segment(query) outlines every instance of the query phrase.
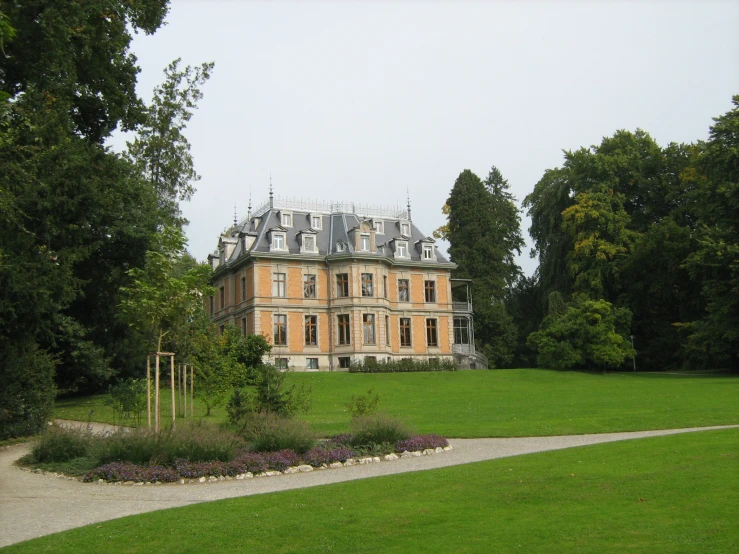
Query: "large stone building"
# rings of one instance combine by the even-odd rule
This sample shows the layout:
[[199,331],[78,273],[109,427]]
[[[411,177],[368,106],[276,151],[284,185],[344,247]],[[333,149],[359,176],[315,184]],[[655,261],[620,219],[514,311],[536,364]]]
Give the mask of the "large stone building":
[[216,324],[237,324],[245,334],[263,334],[273,346],[271,354],[277,366],[300,370],[332,371],[347,368],[353,361],[411,358],[427,360],[433,358],[454,358],[461,367],[484,367],[484,358],[475,353],[468,281],[451,279],[450,272],[454,267],[436,247],[434,239],[426,236],[412,223],[410,211],[363,208],[349,204],[328,204],[275,200],[270,191],[270,200],[220,236],[217,250],[208,258],[214,273],[215,296],[209,298],[207,307]]

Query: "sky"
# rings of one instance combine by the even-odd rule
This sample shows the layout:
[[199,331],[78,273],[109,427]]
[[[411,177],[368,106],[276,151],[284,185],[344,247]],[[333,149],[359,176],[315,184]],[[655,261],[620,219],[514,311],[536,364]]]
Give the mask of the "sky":
[[[179,57],[190,66],[214,60],[213,76],[202,88],[204,96],[186,131],[200,179],[193,200],[183,204],[190,252],[201,261],[216,247],[219,234],[234,221],[246,217],[250,194],[255,207],[268,200],[270,177],[277,197],[348,202],[403,207],[409,194],[414,222],[428,236],[446,220],[441,210],[459,173],[468,168],[484,179],[493,164],[501,170],[519,204],[548,169],[562,165],[564,151],[597,144],[618,130],[645,129],[660,144],[706,140],[713,118],[731,110],[731,96],[739,93],[739,1],[656,2],[614,1],[599,2],[389,1],[257,1],[173,0],[166,25],[152,36],[136,35],[131,47],[141,68],[137,93],[148,102],[168,63]],[[518,260],[527,275],[537,268],[527,246]],[[117,134],[111,145],[120,150],[126,138]],[[522,232],[527,239],[529,222],[522,211]]]

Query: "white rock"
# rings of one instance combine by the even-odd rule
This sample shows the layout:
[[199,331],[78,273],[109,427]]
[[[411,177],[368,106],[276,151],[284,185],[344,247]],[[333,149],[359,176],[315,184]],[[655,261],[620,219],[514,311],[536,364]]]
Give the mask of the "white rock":
[[440,453],[444,451],[445,450],[441,447],[437,447],[434,449],[435,453]]
[[245,477],[244,474],[237,474],[236,476],[236,480],[244,480]]
[[387,461],[391,461],[399,459],[399,458],[396,454],[392,453],[391,454],[385,455],[384,458]]
[[329,465],[330,468],[334,468],[334,469],[343,467],[343,464],[340,462],[334,462]]
[[250,479],[254,477],[254,475],[250,472],[245,472],[247,473],[243,474],[246,479]]
[[206,478],[205,476],[201,476],[200,478],[199,476],[198,482],[202,483],[206,482]]
[[430,449],[424,449],[423,451],[423,455],[427,455],[434,454],[436,450],[428,448]]
[[371,457],[364,457],[366,458],[361,458],[357,460],[359,464],[365,464],[372,463],[372,461],[373,461]]
[[451,451],[453,449],[451,445],[447,446],[442,449],[445,451]]
[[282,475],[282,472],[278,471],[269,471],[265,472],[266,477],[267,476],[277,476]]
[[301,465],[297,467],[300,472],[308,472],[313,471],[314,468],[312,466],[308,465]]
[[401,458],[419,457],[421,456],[421,452],[419,451],[415,451],[411,452],[407,451],[405,451],[401,454]]
[[184,479],[180,479],[179,482],[179,483],[183,485],[185,484],[185,480]]
[[214,476],[209,476],[208,478],[208,482],[217,482],[218,480],[218,478]]
[[349,458],[344,462],[344,466],[352,466],[357,464],[356,460]]
[[98,479],[98,484],[103,484],[105,481],[102,479]]
[[298,467],[294,466],[293,466],[286,468],[287,469],[283,472],[286,474],[289,474],[298,473],[299,471]]
[[377,463],[381,462],[381,459],[378,457],[373,457],[372,460],[372,462]]

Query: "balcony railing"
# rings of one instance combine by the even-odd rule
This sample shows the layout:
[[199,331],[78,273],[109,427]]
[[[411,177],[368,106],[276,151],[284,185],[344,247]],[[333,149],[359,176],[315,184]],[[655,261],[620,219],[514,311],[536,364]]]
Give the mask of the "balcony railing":
[[456,301],[452,303],[453,305],[453,311],[456,312],[472,312],[472,308],[471,303],[467,302],[456,302]]

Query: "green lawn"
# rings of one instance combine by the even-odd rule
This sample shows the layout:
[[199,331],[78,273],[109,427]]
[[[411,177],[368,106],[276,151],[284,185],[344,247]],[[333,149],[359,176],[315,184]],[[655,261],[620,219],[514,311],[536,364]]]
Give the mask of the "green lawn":
[[[313,387],[313,409],[305,417],[320,434],[328,435],[346,431],[350,418],[345,406],[353,394],[361,393],[372,387],[381,394],[380,410],[400,417],[418,432],[431,432],[450,437],[538,436],[688,427],[739,423],[739,378],[725,376],[693,376],[629,373],[598,374],[528,369],[509,370],[390,374],[294,373],[292,379]],[[87,420],[90,409],[94,421],[113,422],[113,411],[102,404],[104,396],[59,400],[54,415],[59,418]],[[213,420],[226,419],[223,407],[214,410]],[[165,421],[168,416],[168,394],[163,394]],[[206,410],[196,402],[196,416],[202,417]]]
[[214,502],[119,519],[31,541],[8,548],[6,552],[108,552],[125,553],[148,552],[542,552],[591,553],[618,552],[653,553],[733,553],[739,551],[739,451],[739,430],[733,429],[643,439],[536,454],[428,471]]

